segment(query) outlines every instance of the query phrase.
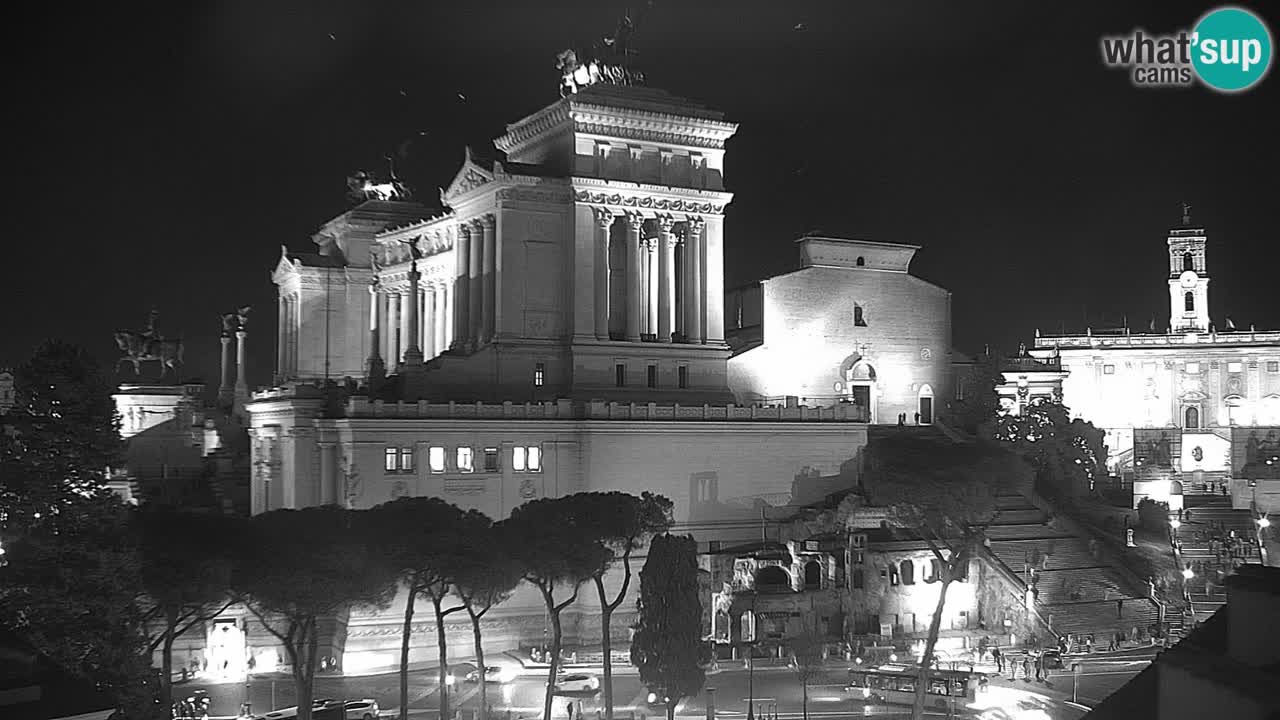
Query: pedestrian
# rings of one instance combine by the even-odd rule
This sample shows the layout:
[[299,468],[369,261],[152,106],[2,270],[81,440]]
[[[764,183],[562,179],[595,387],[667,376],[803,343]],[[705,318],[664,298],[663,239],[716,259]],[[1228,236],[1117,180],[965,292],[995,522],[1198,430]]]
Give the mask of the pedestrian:
[[1113,633],[1110,638],[1107,650],[1109,652],[1115,651],[1117,649],[1116,640],[1115,634]]
[[1024,682],[1030,682],[1031,678],[1031,660],[1029,656],[1025,656],[1022,663],[1023,669],[1023,676]]
[[898,417],[898,427],[905,427],[905,413],[900,413]]
[[1185,515],[1185,522],[1190,523],[1192,519],[1191,511],[1190,510],[1186,510]]
[[1035,678],[1038,682],[1044,679],[1044,661],[1042,653],[1035,658]]
[[997,672],[1002,673],[1004,672],[1004,659],[999,647],[994,647],[992,650],[992,658],[997,667]]
[[915,412],[914,417],[915,425],[920,425],[920,418],[921,416],[919,412]]
[[573,701],[569,701],[566,706],[567,716],[569,720],[573,720],[574,716],[574,705]]

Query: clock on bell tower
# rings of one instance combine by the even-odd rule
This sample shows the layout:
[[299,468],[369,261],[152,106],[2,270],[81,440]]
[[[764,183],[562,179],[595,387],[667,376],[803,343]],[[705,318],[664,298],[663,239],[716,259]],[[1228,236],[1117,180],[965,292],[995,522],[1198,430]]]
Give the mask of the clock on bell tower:
[[1183,225],[1170,230],[1167,240],[1169,255],[1170,333],[1208,332],[1209,328],[1208,301],[1207,291],[1209,282],[1206,266],[1206,237],[1204,228],[1192,226],[1190,219],[1190,205],[1183,204]]

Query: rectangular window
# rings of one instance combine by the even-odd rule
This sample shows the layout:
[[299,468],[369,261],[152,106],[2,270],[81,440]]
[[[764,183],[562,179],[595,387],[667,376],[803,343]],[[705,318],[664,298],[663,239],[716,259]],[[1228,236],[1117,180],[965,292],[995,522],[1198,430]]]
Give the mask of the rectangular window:
[[1243,366],[1242,362],[1227,362],[1227,368],[1229,373],[1239,373],[1243,371]]
[[545,368],[544,363],[539,362],[535,364],[534,377],[534,386],[539,387],[544,386],[544,380]]
[[441,446],[434,446],[429,448],[428,455],[429,468],[432,473],[443,473],[446,469],[446,455],[445,448]]
[[1200,364],[1197,362],[1189,362],[1185,364],[1185,372],[1189,374],[1198,374],[1200,371]]
[[688,367],[683,365],[678,367],[678,386],[680,389],[684,389],[688,387]]
[[457,469],[462,472],[473,472],[474,468],[473,461],[473,448],[465,446],[461,446],[457,448],[456,457]]
[[1115,366],[1108,364],[1103,366],[1103,371],[1105,375],[1113,375],[1115,372]]
[[527,447],[527,467],[530,472],[542,472],[542,457],[540,445],[536,445]]
[[657,371],[658,369],[656,365],[651,364],[647,366],[646,384],[648,388],[657,388]]
[[413,448],[409,447],[400,447],[399,458],[400,462],[399,469],[402,472],[410,472],[414,469],[413,456]]
[[625,364],[619,363],[615,365],[615,383],[617,387],[625,387],[626,381],[626,368]]
[[1280,361],[1266,361],[1266,368],[1267,372],[1276,373],[1280,372]]
[[520,472],[524,472],[526,469],[526,448],[521,446],[514,446],[513,450],[512,465],[513,471]]
[[387,472],[395,472],[398,468],[398,448],[390,447],[385,449],[384,460],[384,470]]
[[497,472],[499,469],[499,450],[496,448],[484,448],[484,472]]

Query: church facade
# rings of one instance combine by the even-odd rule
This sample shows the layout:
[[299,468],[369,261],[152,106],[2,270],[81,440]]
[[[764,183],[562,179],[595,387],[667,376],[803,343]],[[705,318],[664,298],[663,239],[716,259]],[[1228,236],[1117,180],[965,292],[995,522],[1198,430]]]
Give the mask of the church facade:
[[[1166,242],[1170,320],[1166,333],[1133,333],[1128,330],[1107,332],[1087,331],[1085,335],[1037,335],[1029,364],[1019,387],[1059,384],[1063,400],[1074,414],[1105,430],[1112,473],[1133,476],[1135,504],[1145,497],[1168,502],[1176,509],[1188,482],[1198,486],[1226,482],[1238,507],[1248,507],[1257,495],[1270,496],[1271,459],[1280,455],[1280,331],[1239,330],[1228,319],[1221,329],[1209,319],[1209,233],[1184,216],[1182,225],[1169,230]],[[1020,389],[1010,381],[1004,391],[1012,400]]]

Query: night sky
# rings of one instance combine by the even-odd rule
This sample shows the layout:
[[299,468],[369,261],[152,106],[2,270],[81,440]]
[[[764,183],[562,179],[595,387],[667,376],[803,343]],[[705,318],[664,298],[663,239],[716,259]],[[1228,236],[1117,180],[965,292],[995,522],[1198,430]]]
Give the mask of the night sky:
[[[1167,324],[1165,230],[1178,222],[1182,200],[1210,231],[1211,314],[1221,328],[1229,315],[1238,327],[1279,328],[1276,165],[1280,143],[1280,77],[1274,71],[1250,92],[1228,97],[1205,89],[1143,90],[1100,62],[1099,36],[1188,29],[1213,3],[707,2],[632,3],[639,65],[652,85],[721,109],[741,128],[728,145],[726,185],[737,195],[728,212],[725,243],[727,288],[794,268],[796,236],[811,230],[922,245],[912,271],[953,291],[956,348],[1015,347],[1035,332],[1121,324],[1144,330],[1152,315]],[[256,2],[95,4],[84,10],[50,2],[28,7],[27,23],[11,25],[11,185],[0,364],[19,362],[42,337],[57,336],[86,345],[107,364],[116,359],[112,330],[141,327],[152,304],[159,307],[161,332],[186,337],[189,374],[217,383],[219,314],[248,303],[256,309],[250,328],[250,385],[267,384],[273,366],[276,310],[270,274],[283,245],[306,252],[317,226],[345,209],[345,177],[356,168],[382,169],[384,155],[396,153],[400,173],[430,206],[458,168],[466,144],[489,151],[504,126],[558,99],[555,53],[611,33],[623,2]],[[1280,11],[1244,2],[1266,19],[1275,37]]]

